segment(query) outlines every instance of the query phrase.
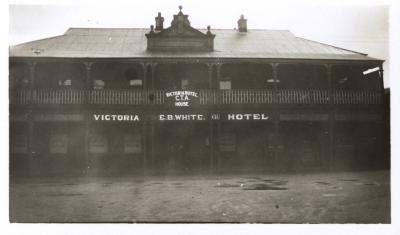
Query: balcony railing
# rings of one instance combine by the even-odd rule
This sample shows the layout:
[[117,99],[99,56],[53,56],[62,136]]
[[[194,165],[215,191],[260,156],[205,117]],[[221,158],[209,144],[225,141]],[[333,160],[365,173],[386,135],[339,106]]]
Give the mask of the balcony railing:
[[[10,96],[10,105],[25,105],[29,104],[40,105],[81,105],[85,104],[100,105],[162,105],[166,103],[166,91],[160,90],[151,91],[135,90],[52,90],[39,89],[35,90],[23,90],[11,91]],[[275,91],[268,89],[235,89],[233,90],[197,90],[200,105],[220,105],[253,104],[312,105],[318,105],[329,104],[329,90],[307,90],[285,89]],[[340,105],[371,104],[382,104],[382,94],[376,91],[360,90],[334,90],[332,94],[333,104]]]

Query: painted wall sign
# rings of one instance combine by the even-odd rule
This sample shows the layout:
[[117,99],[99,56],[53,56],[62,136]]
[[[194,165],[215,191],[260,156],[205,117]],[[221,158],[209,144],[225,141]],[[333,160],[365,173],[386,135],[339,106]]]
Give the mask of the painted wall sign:
[[158,116],[158,120],[163,121],[181,121],[179,120],[186,121],[201,121],[206,120],[205,116],[201,114],[161,114]]
[[242,114],[238,113],[240,114],[227,114],[227,120],[269,120],[269,116],[268,116],[265,114]]
[[95,121],[140,121],[139,115],[132,114],[126,115],[128,114],[93,114],[93,117]]
[[189,107],[191,103],[190,103],[193,99],[194,98],[198,98],[199,96],[197,92],[191,91],[173,91],[169,92],[165,92],[166,98],[173,98],[173,100],[174,106],[179,107]]
[[[270,120],[270,116],[266,114],[262,113],[226,113],[222,114],[216,113],[207,114],[189,113],[178,114],[168,113],[161,113],[156,116],[154,120],[163,121],[202,121],[211,120],[234,121],[266,121]],[[98,121],[106,121],[129,122],[136,122],[140,121],[140,116],[136,114],[93,114],[93,120]]]

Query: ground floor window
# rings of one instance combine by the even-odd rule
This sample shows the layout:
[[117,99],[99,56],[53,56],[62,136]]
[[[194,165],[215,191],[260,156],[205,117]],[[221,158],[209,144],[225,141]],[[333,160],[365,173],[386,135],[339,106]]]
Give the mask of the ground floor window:
[[137,133],[133,134],[125,134],[124,137],[124,153],[131,154],[138,154],[142,152],[142,138],[141,134]]
[[94,133],[90,136],[89,147],[89,152],[93,154],[103,154],[108,152],[108,141],[106,135],[101,133]]

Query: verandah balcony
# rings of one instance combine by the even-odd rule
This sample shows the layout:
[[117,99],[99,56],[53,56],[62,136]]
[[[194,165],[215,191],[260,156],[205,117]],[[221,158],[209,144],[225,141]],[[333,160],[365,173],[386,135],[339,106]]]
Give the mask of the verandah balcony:
[[[87,90],[67,89],[63,90],[57,89],[36,89],[31,91],[27,89],[15,90],[10,92],[10,105],[26,105],[30,104],[37,105],[81,105],[85,104],[94,105],[163,105],[167,103],[166,90],[139,90],[117,89],[110,90],[106,89],[102,90]],[[221,90],[205,90],[193,90],[198,92],[198,101],[199,105],[224,105],[247,104],[257,104],[304,105],[320,105],[329,104],[329,90],[325,89],[280,89],[276,91],[269,89],[243,89]],[[373,105],[382,103],[382,96],[380,92],[371,90],[334,90],[332,93],[333,104],[340,105]]]

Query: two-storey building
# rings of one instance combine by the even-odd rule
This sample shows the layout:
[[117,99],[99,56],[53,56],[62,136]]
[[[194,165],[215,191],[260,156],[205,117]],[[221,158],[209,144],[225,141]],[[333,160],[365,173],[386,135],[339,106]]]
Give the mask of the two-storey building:
[[12,174],[68,174],[108,173],[231,172],[288,171],[315,169],[351,169],[383,166],[383,114],[382,109],[383,79],[382,60],[371,58],[365,54],[297,37],[287,30],[270,30],[248,29],[246,20],[242,15],[237,23],[237,29],[194,29],[180,7],[169,27],[164,27],[164,19],[159,12],[154,25],[149,28],[71,28],[63,35],[10,47],[10,161]]

